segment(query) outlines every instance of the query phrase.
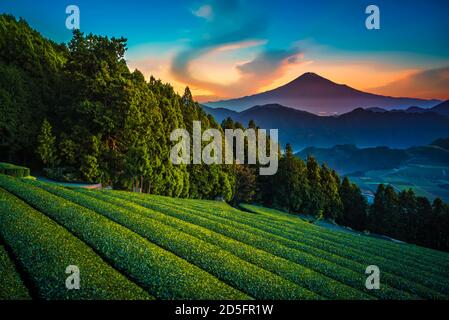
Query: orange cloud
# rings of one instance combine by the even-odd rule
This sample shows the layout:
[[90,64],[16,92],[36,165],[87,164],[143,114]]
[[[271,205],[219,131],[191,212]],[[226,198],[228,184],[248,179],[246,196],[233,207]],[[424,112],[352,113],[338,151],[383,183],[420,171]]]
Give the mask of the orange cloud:
[[194,59],[189,60],[188,64],[180,72],[176,70],[172,71],[172,76],[179,81],[187,83],[195,88],[199,88],[211,92],[209,99],[204,94],[200,97],[196,96],[202,100],[213,100],[217,97],[227,98],[248,95],[257,92],[260,88],[268,85],[277,79],[283,76],[290,66],[301,64],[303,55],[298,48],[294,48],[285,50],[265,50],[260,52],[253,58],[248,61],[237,63],[231,59],[227,61],[223,59],[220,59],[216,56],[224,51],[235,50],[250,46],[259,45],[261,41],[247,41],[242,43],[228,44],[214,48],[200,55]]
[[380,94],[396,96],[408,96],[412,95],[413,97],[430,99],[431,98],[435,98],[445,100],[449,99],[449,67],[419,71],[393,82],[386,85],[372,89],[372,92]]

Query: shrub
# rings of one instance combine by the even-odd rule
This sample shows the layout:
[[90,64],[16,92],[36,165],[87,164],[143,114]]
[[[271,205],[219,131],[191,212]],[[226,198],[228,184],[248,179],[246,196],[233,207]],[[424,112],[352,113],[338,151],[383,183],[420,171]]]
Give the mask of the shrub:
[[19,166],[7,163],[0,162],[0,174],[10,175],[11,176],[20,178],[30,176],[30,169],[26,167]]

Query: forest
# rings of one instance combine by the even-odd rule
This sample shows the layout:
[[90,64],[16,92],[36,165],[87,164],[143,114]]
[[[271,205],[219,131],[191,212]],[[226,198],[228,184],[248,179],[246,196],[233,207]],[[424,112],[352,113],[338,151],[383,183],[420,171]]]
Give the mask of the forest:
[[272,176],[258,175],[258,165],[235,164],[231,165],[173,165],[170,161],[170,132],[181,127],[192,133],[192,121],[201,121],[203,131],[212,128],[220,130],[231,129],[258,128],[254,121],[242,124],[229,118],[219,124],[195,102],[188,87],[182,96],[177,94],[171,85],[151,77],[147,81],[141,71],[130,71],[126,62],[126,39],[106,37],[74,31],[72,40],[67,44],[58,44],[43,37],[23,20],[7,15],[0,15],[0,161],[27,166],[35,173],[59,181],[78,181],[99,183],[118,189],[182,198],[205,199],[222,199],[236,206],[242,203],[258,203],[295,214],[306,213],[318,219],[328,219],[357,230],[387,235],[400,240],[442,250],[449,251],[449,206],[437,198],[432,204],[428,199],[416,196],[411,190],[398,193],[390,186],[379,185],[373,205],[369,205],[358,187],[346,178],[342,178],[325,164],[321,165],[311,156],[305,161],[294,156],[290,145],[286,145],[279,161],[279,170]]

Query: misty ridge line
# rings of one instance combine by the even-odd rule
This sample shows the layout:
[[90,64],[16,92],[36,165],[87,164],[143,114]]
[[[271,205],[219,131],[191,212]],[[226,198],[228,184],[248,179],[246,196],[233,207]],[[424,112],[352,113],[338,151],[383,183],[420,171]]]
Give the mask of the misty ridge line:
[[[225,129],[224,140],[220,130],[216,129],[207,129],[202,134],[201,121],[193,121],[192,140],[189,132],[185,129],[180,128],[173,130],[170,136],[170,141],[177,142],[172,148],[170,152],[170,161],[175,165],[182,165],[199,164],[203,163],[207,165],[218,164],[225,164],[229,165],[236,164],[260,164],[259,171],[260,175],[273,175],[277,173],[278,167],[279,152],[278,143],[278,129],[269,129],[269,136],[266,129],[257,129],[249,128],[245,130],[239,129]],[[203,149],[202,142],[210,142]],[[245,141],[247,148],[247,152],[245,152]]]

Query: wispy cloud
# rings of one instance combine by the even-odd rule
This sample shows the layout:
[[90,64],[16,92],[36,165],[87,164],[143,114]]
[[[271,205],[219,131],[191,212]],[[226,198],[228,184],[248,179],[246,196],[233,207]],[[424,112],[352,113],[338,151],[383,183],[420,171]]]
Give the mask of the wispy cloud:
[[410,96],[412,93],[414,97],[427,98],[449,99],[449,66],[441,68],[425,70],[414,73],[402,79],[393,82],[384,86],[372,89],[371,91],[377,93],[398,96]]
[[[263,37],[269,22],[267,17],[257,14],[254,8],[245,7],[239,0],[220,1],[216,0],[203,4],[191,12],[196,16],[208,19],[207,30],[197,39],[192,41],[186,49],[179,52],[172,61],[171,72],[176,81],[187,83],[192,86],[208,90],[215,96],[227,97],[250,94],[256,92],[260,87],[268,85],[277,78],[283,75],[286,66],[299,63],[301,56],[301,50],[296,47],[289,49],[277,49],[259,48],[268,42]],[[231,82],[225,83],[220,83],[197,77],[197,73],[192,68],[193,63],[214,52],[238,50],[254,46],[258,48],[253,54],[253,58],[244,62],[236,60],[232,67],[237,71],[238,78]]]
[[243,75],[255,76],[272,77],[274,74],[279,73],[284,66],[298,63],[298,62],[302,56],[301,52],[299,48],[294,48],[289,50],[269,50],[261,52],[255,59],[247,63],[237,66],[237,68],[241,73]]
[[214,15],[214,13],[211,5],[203,5],[196,9],[192,10],[192,12],[195,16],[206,19],[206,20],[210,21],[213,19]]

